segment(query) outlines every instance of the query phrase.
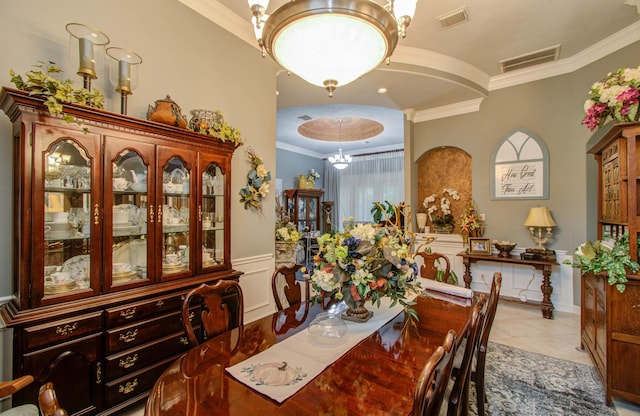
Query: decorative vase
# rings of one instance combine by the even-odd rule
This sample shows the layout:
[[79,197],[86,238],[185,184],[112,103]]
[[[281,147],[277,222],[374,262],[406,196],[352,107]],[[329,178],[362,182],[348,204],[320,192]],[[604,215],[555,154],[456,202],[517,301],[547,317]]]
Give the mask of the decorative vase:
[[189,122],[189,128],[194,131],[199,132],[206,132],[210,128],[212,128],[215,123],[219,121],[220,115],[214,111],[210,110],[200,109],[190,110],[192,116]]
[[298,179],[299,189],[313,189],[315,184],[316,183],[312,180],[306,178],[305,175],[299,175],[299,181]]
[[453,224],[437,225],[434,224],[433,227],[434,232],[438,234],[451,234],[453,230],[454,226]]
[[463,248],[467,249],[468,248],[469,238],[469,232],[464,230],[460,232],[462,233],[461,234],[463,242]]
[[295,250],[296,244],[292,244],[284,241],[275,241],[275,253],[276,263],[296,263],[295,254]]
[[424,232],[425,227],[427,222],[427,214],[425,213],[417,213],[416,215],[416,219],[417,227],[419,232]]
[[342,317],[343,319],[355,322],[366,322],[373,316],[373,312],[368,310],[365,305],[366,301],[362,300],[355,302],[355,307],[349,306],[345,312]]
[[154,106],[149,105],[147,115],[147,119],[153,121],[178,127],[183,128],[187,126],[186,118],[182,113],[180,108],[167,94],[166,99],[156,100]]

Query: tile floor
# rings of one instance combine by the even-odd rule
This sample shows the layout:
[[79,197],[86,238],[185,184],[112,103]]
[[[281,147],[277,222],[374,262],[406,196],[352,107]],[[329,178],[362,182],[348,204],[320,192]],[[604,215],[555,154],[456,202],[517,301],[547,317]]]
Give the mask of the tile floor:
[[[580,343],[580,315],[555,311],[553,320],[543,319],[539,308],[517,303],[500,301],[491,335],[489,340],[525,350],[585,364],[592,365],[591,361],[587,353],[579,349]],[[620,416],[640,416],[640,407],[631,403],[622,401],[615,401],[615,407]],[[144,402],[138,406],[133,407],[122,416],[142,416],[144,412]]]

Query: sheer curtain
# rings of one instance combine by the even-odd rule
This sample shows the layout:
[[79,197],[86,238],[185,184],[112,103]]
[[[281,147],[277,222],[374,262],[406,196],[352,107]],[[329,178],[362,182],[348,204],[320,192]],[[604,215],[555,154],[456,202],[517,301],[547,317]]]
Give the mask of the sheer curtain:
[[396,204],[404,201],[404,154],[402,150],[363,156],[354,156],[351,164],[345,170],[337,170],[327,160],[325,166],[325,175],[324,179],[325,189],[324,200],[334,200],[334,229],[342,230],[342,220],[351,216],[358,222],[369,222],[373,221],[370,211],[374,201],[389,201]]

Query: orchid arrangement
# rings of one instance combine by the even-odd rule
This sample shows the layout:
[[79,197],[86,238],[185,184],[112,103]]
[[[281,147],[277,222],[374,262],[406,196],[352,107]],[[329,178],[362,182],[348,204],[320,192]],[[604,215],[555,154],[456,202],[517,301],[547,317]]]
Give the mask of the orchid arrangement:
[[631,122],[637,120],[639,105],[640,67],[637,68],[622,68],[612,73],[609,73],[604,79],[593,84],[590,89],[590,98],[585,102],[584,107],[586,114],[581,123],[593,131],[603,126],[606,121],[613,120],[620,122]]
[[334,299],[343,300],[350,308],[355,309],[358,302],[370,301],[379,306],[381,297],[388,297],[392,299],[392,306],[399,302],[410,316],[417,317],[416,312],[409,307],[416,302],[406,301],[407,291],[417,291],[419,284],[412,282],[418,271],[411,250],[411,242],[397,227],[382,227],[369,224],[358,224],[340,233],[326,233],[318,238],[319,251],[314,257],[315,266],[311,279],[313,288],[319,292],[334,293]]
[[241,197],[240,202],[244,203],[245,209],[253,208],[259,211],[262,211],[262,200],[266,197],[269,192],[269,182],[271,179],[271,174],[267,167],[264,165],[261,158],[253,149],[249,148],[246,152],[252,167],[251,168],[247,175],[247,186],[241,189],[239,193]]
[[636,272],[640,269],[640,265],[635,261],[631,259],[629,252],[629,237],[627,232],[623,236],[616,240],[598,240],[593,243],[589,241],[579,246],[574,254],[574,261],[571,265],[576,268],[580,268],[583,272],[590,272],[596,274],[602,272],[606,272],[608,277],[608,283],[615,286],[620,293],[624,292],[627,280],[626,276],[627,270]]
[[311,169],[308,174],[306,179],[315,183],[316,180],[320,178],[320,174],[313,169]]
[[[432,224],[437,226],[454,225],[454,219],[451,213],[451,203],[450,198],[456,201],[460,199],[460,198],[456,190],[451,188],[444,188],[441,196],[435,193],[425,198],[423,205],[427,210],[428,217]],[[439,209],[439,213],[437,216],[438,211]]]

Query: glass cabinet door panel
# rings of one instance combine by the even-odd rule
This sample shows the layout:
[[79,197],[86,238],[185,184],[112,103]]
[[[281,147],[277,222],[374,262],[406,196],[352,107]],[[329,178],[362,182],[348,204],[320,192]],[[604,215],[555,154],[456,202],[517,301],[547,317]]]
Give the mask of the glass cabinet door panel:
[[44,238],[44,295],[59,295],[90,287],[91,261],[91,219],[90,215],[92,208],[91,182],[92,162],[85,149],[72,139],[59,141],[51,146],[44,154]]
[[162,182],[162,205],[161,209],[163,243],[162,248],[162,277],[174,275],[191,269],[190,242],[190,227],[191,221],[190,216],[191,208],[190,204],[191,196],[190,178],[191,174],[186,162],[182,158],[175,156],[170,158],[163,168],[162,173],[163,177]]
[[202,256],[201,263],[203,268],[213,267],[217,265],[224,264],[224,247],[225,209],[224,191],[225,187],[225,178],[219,166],[215,163],[211,163],[206,166],[202,173],[202,202],[199,208],[199,216],[200,214]]
[[112,164],[112,225],[112,251],[110,272],[112,286],[124,285],[137,281],[147,279],[147,242],[148,238],[147,219],[148,192],[147,181],[149,168],[139,153],[130,149],[125,149],[118,153]]

